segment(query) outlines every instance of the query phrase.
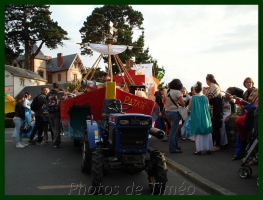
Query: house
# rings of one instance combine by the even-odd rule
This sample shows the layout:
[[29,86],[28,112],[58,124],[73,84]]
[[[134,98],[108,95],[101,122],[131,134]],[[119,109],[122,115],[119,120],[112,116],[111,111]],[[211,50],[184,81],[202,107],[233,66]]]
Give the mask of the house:
[[[29,71],[30,70],[38,74],[48,82],[46,83],[51,83],[55,82],[60,83],[64,83],[75,80],[81,80],[82,78],[82,74],[86,74],[86,69],[83,64],[78,54],[74,54],[63,56],[63,54],[62,53],[58,53],[56,58],[53,58],[49,56],[45,56],[42,51],[39,51],[39,52],[34,59],[30,61],[29,67]],[[13,66],[25,69],[25,56],[23,55],[24,56],[20,56],[15,60],[14,60],[12,64]],[[38,48],[39,47],[35,44],[34,44],[31,50],[32,52],[36,52]]]
[[9,93],[12,97],[16,97],[25,86],[30,86],[45,85],[46,83],[46,79],[43,78],[39,75],[35,73],[30,70],[28,70],[12,66],[8,65],[5,65],[5,87],[8,87],[9,91]]
[[46,70],[47,74],[47,82],[50,83],[56,82],[59,83],[64,83],[75,80],[82,80],[83,74],[87,74],[86,69],[83,64],[78,54],[74,54],[63,56],[62,53],[58,53],[56,58],[52,58],[47,61],[47,66]]
[[[40,51],[35,57],[34,59],[30,61],[29,66],[29,70],[34,72],[38,74],[43,78],[46,80],[47,79],[47,75],[46,71],[47,61],[51,58],[49,57],[44,55],[42,51]],[[16,60],[13,61],[12,66],[13,66],[25,69],[25,55],[20,55],[22,56],[18,56]],[[36,52],[38,48],[39,47],[35,44],[34,44],[31,50],[32,52]]]
[[[84,74],[88,73],[87,72],[78,54],[74,54],[63,56],[63,53],[58,53],[56,59],[49,56],[45,56],[41,50],[34,59],[30,61],[28,70],[25,69],[25,55],[20,56],[12,62],[13,67],[6,64],[6,71],[5,86],[10,87],[10,95],[14,97],[19,93],[20,93],[23,88],[27,86],[35,86],[40,85],[51,84],[54,82],[61,84],[75,80],[81,80]],[[38,47],[35,43],[32,48],[32,52],[37,52]],[[11,76],[15,77],[13,80]]]

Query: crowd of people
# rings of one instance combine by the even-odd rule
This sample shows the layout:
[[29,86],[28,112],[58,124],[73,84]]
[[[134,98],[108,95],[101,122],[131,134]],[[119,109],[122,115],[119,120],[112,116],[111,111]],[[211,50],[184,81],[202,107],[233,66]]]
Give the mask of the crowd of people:
[[53,87],[51,91],[46,87],[41,87],[41,94],[36,96],[37,108],[38,109],[34,108],[34,112],[32,109],[30,100],[31,94],[27,92],[24,94],[19,94],[17,97],[17,102],[15,106],[15,112],[13,120],[15,125],[13,135],[16,139],[16,147],[21,149],[29,145],[26,143],[22,142],[22,133],[21,126],[26,122],[31,124],[33,120],[34,122],[33,128],[29,137],[28,143],[32,145],[34,144],[40,146],[45,145],[48,141],[48,132],[50,129],[52,141],[54,145],[54,148],[59,148],[61,141],[61,135],[63,131],[61,124],[60,115],[60,101],[64,99],[70,93],[66,92],[59,88],[59,83],[53,83]]
[[[30,103],[31,95],[28,91],[24,94],[19,94],[16,99],[15,114],[13,119],[15,127],[12,137],[16,138],[16,147],[21,149],[29,145],[23,142],[22,141],[22,132],[21,128],[25,122],[29,123],[31,125],[32,129],[29,134],[29,138],[28,143],[33,145],[34,144],[41,146],[48,142],[48,131],[50,131],[53,144],[54,144],[54,148],[58,148],[61,143],[61,135],[63,135],[63,129],[61,121],[60,105],[60,101],[77,96],[68,92],[67,92],[60,88],[58,83],[53,83],[53,87],[51,91],[46,87],[41,87],[41,93],[36,98],[37,105],[37,109],[33,110],[31,106],[32,100]],[[84,93],[91,91],[97,88],[96,82],[92,81],[88,81],[84,89]],[[105,71],[102,75],[102,82],[104,83],[110,80],[110,76]],[[101,87],[106,86],[103,84]],[[34,123],[31,122],[34,121]]]
[[[183,151],[177,142],[180,140],[189,140],[194,141],[196,150],[192,153],[195,155],[200,155],[204,152],[209,153],[220,151],[222,147],[228,144],[227,133],[225,128],[225,124],[237,111],[236,104],[241,108],[242,112],[235,121],[237,133],[236,146],[232,160],[241,159],[245,153],[245,148],[249,139],[247,131],[244,126],[247,111],[251,108],[258,99],[258,91],[254,84],[253,79],[249,77],[244,80],[243,84],[246,89],[241,99],[234,94],[234,87],[229,87],[223,96],[219,84],[211,73],[206,75],[206,87],[198,80],[192,87],[189,93],[180,80],[181,79],[174,79],[168,84],[167,88],[160,88],[155,94],[155,100],[159,107],[159,112],[158,117],[155,121],[155,126],[165,132],[164,141],[169,143],[168,147],[170,153],[182,153]],[[62,129],[60,117],[60,111],[59,102],[64,99],[70,93],[59,89],[59,83],[53,83],[53,88],[50,92],[47,87],[41,87],[41,94],[36,97],[38,102],[38,109],[33,112],[30,106],[31,93],[18,94],[15,109],[14,121],[15,127],[13,135],[16,139],[16,147],[21,149],[29,145],[22,142],[22,136],[20,128],[24,122],[31,123],[33,118],[35,122],[28,141],[29,144],[43,145],[48,142],[48,131],[50,130],[54,148],[60,147]],[[187,107],[189,114],[187,121],[182,120],[179,113],[178,106]],[[105,74],[105,81],[109,81],[109,76]],[[38,138],[35,144],[34,138]],[[181,122],[181,128],[179,125]]]
[[[243,84],[246,89],[243,94],[242,99],[235,94],[235,87],[229,87],[225,92],[221,91],[220,86],[212,74],[207,74],[206,79],[207,86],[204,87],[202,83],[198,80],[191,88],[191,92],[188,92],[179,79],[174,79],[168,84],[167,88],[160,88],[155,95],[156,102],[159,106],[160,110],[158,117],[155,122],[155,126],[165,132],[164,142],[168,141],[169,145],[168,146],[170,153],[181,153],[183,152],[182,148],[178,146],[178,140],[190,140],[195,142],[196,151],[193,152],[194,155],[201,155],[204,151],[208,154],[219,151],[228,144],[228,138],[225,125],[232,116],[237,114],[237,106],[243,111],[235,120],[236,133],[237,137],[235,150],[232,160],[241,159],[245,154],[245,149],[249,139],[248,132],[245,128],[246,115],[250,108],[254,106],[254,102],[258,100],[258,91],[254,84],[253,79],[249,77],[244,80]],[[177,104],[183,107],[187,107],[189,114],[188,119],[184,121],[181,119],[178,108]]]

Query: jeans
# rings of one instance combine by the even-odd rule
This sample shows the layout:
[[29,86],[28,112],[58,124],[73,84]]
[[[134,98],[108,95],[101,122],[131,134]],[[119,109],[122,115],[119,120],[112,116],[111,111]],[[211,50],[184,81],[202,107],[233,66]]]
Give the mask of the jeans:
[[20,131],[20,127],[22,126],[23,122],[23,120],[19,118],[15,118],[13,119],[15,126],[14,133],[16,140],[17,144],[18,142],[22,142],[22,133]]
[[53,142],[54,146],[59,146],[61,142],[61,138],[60,134],[61,130],[61,123],[60,112],[52,112],[54,113],[49,113],[49,120],[51,128],[53,132],[54,136]]
[[171,152],[175,152],[178,148],[178,144],[177,133],[179,124],[180,116],[178,111],[166,111],[166,117],[168,121],[169,121],[171,125],[169,137],[169,151]]
[[38,138],[37,142],[40,143],[42,140],[42,136],[44,128],[43,117],[44,116],[35,116],[35,125],[31,133],[30,138],[32,141],[36,133],[38,133]]

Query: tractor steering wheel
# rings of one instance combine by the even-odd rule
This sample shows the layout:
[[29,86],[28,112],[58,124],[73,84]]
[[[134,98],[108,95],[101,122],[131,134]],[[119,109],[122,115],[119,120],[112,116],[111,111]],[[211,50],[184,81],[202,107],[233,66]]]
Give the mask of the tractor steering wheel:
[[125,108],[123,108],[122,107],[122,111],[124,111],[128,110],[132,108],[132,104],[128,103],[121,103],[121,106],[123,107],[124,106],[128,106]]
[[[118,103],[114,102],[112,103],[107,105],[107,107],[109,110],[113,110],[117,112],[118,113],[122,113],[122,112],[127,110],[131,108],[132,108],[132,104],[126,103]],[[128,107],[124,108],[121,109],[117,106],[121,105],[120,107],[126,106]]]

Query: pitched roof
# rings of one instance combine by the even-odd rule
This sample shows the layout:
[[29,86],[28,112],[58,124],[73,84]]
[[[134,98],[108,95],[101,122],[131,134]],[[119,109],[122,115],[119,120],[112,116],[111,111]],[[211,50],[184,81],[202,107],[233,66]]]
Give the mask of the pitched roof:
[[[29,86],[24,87],[23,90],[21,90],[19,94],[25,94],[27,92],[31,94],[31,101],[32,101],[34,97],[40,94],[41,94],[41,89],[42,87],[46,87],[50,89],[51,91],[53,87],[53,84],[47,84],[45,85]],[[65,89],[66,89],[66,85],[64,82],[63,84],[59,84],[60,88]]]
[[47,71],[50,72],[54,72],[68,70],[72,64],[77,55],[78,54],[73,54],[69,55],[63,56],[63,63],[62,67],[58,67],[57,64],[57,57],[55,58],[51,58],[53,59],[48,60],[47,65]]
[[[45,56],[41,50],[40,50],[38,54],[36,55],[35,59],[46,60],[48,60]],[[35,43],[32,47],[31,51],[35,53],[37,51],[38,47]],[[17,61],[20,61],[25,60],[25,55],[21,55],[17,57]]]
[[47,81],[39,75],[30,70],[23,69],[21,68],[8,65],[5,65],[5,70],[6,70],[12,74],[12,75],[25,78],[38,80],[43,81]]

